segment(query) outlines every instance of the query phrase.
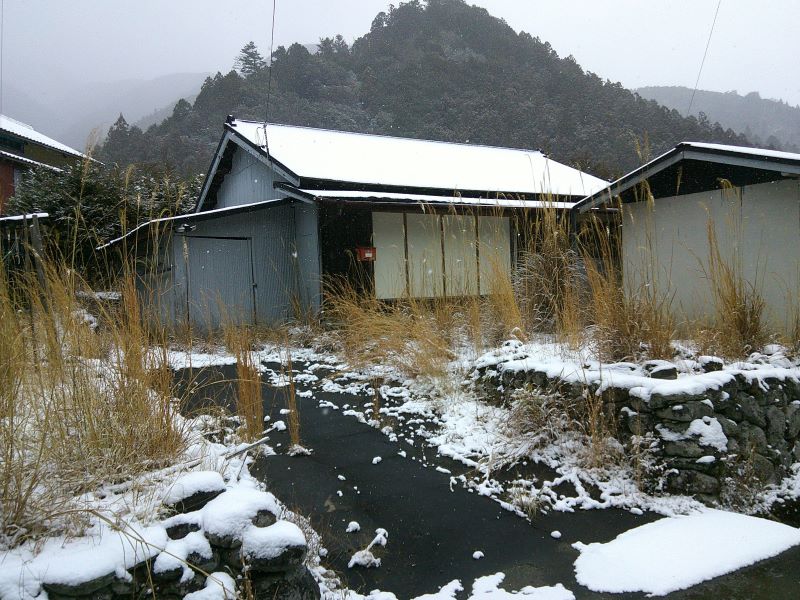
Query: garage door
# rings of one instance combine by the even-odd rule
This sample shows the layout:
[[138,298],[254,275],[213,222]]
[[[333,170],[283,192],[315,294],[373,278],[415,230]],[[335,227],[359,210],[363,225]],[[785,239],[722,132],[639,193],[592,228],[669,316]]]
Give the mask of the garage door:
[[242,238],[188,237],[188,281],[187,300],[189,304],[188,313],[193,326],[203,329],[215,329],[227,323],[256,323],[254,299],[254,287],[251,239]]

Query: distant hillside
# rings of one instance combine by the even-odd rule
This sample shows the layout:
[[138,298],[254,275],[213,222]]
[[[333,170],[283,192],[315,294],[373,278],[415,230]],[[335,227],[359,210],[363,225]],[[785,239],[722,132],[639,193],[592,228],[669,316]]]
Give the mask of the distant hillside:
[[[555,158],[604,177],[619,175],[641,163],[636,144],[647,138],[653,155],[685,139],[745,145],[747,138],[714,124],[683,116],[581,68],[572,57],[560,58],[550,44],[523,32],[519,34],[484,9],[468,5],[460,0],[409,1],[376,16],[368,33],[349,46],[340,38],[321,40],[318,52],[311,54],[301,43],[274,51],[269,119],[276,122],[421,138],[542,149]],[[123,123],[111,133],[102,153],[107,162],[142,162],[170,163],[186,173],[206,170],[228,113],[243,118],[264,119],[267,111],[268,68],[262,68],[245,77],[235,71],[207,79],[194,103],[179,101],[170,117],[145,132]]]
[[[757,146],[778,147],[788,151],[800,152],[800,106],[792,106],[783,101],[762,98],[756,91],[743,96],[734,91],[724,93],[698,90],[693,101],[691,114],[697,117],[702,111],[711,121],[718,121],[722,126],[743,133]],[[692,90],[686,87],[672,86],[651,86],[634,90],[644,98],[651,99],[685,114],[690,102]]]
[[127,80],[111,82],[79,82],[54,88],[47,96],[28,92],[9,85],[4,95],[4,112],[8,115],[28,123],[58,140],[82,150],[94,131],[97,135],[97,139],[102,141],[108,128],[122,112],[134,122],[168,105],[172,106],[178,98],[189,96],[195,97],[208,73],[177,73],[148,80]]

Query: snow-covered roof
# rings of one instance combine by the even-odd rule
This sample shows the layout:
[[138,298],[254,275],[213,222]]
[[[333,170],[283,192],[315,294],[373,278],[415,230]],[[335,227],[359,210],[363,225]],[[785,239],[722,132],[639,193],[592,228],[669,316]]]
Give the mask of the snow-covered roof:
[[765,158],[781,159],[791,161],[796,161],[800,162],[800,154],[795,153],[750,147],[746,147],[711,143],[693,142],[683,142],[680,146],[691,148],[725,152],[737,154],[741,154]]
[[580,212],[584,212],[607,202],[640,182],[669,167],[683,160],[703,161],[766,171],[775,171],[782,174],[800,175],[800,154],[759,148],[687,141],[680,143],[673,148],[615,181],[590,194],[575,204],[574,209]]
[[555,161],[538,151],[411,139],[274,124],[265,125],[260,122],[233,120],[230,124],[231,129],[255,146],[268,152],[269,157],[299,177],[305,179],[316,179],[377,185],[452,190],[514,192],[528,194],[583,197],[607,186],[607,182]]
[[12,134],[23,138],[34,143],[46,146],[61,152],[79,157],[84,157],[82,153],[56,140],[37,131],[31,126],[5,115],[0,115],[0,130],[6,131]]
[[440,196],[423,194],[345,190],[320,190],[293,188],[289,186],[281,186],[281,191],[296,192],[298,196],[305,198],[332,199],[341,200],[359,200],[386,201],[398,203],[466,205],[505,208],[544,208],[571,209],[575,204],[571,202],[515,199],[511,197],[489,198],[462,196]]

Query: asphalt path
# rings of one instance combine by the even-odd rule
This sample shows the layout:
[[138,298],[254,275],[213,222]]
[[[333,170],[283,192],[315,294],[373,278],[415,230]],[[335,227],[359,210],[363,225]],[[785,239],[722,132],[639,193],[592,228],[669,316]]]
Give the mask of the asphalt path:
[[[523,587],[562,584],[580,598],[641,598],[641,594],[598,594],[585,589],[574,578],[573,563],[578,554],[572,543],[608,542],[624,531],[660,518],[654,514],[635,515],[627,511],[614,509],[538,514],[530,521],[504,509],[498,502],[451,483],[450,475],[466,472],[466,467],[441,457],[418,442],[412,447],[402,439],[392,441],[378,429],[342,413],[344,404],[360,408],[372,398],[323,391],[298,386],[298,391],[312,389],[313,397],[297,397],[302,445],[312,450],[310,456],[290,456],[285,453],[290,444],[288,432],[274,432],[269,442],[278,455],[258,458],[250,468],[287,507],[308,517],[328,551],[323,564],[335,571],[346,586],[362,593],[375,589],[394,592],[400,600],[434,592],[456,578],[468,589],[477,577],[503,572],[506,576],[502,587],[510,591]],[[666,598],[800,599],[800,547],[780,556],[671,595]],[[235,404],[235,387],[226,382],[236,377],[234,367],[217,367],[198,374],[179,373],[179,379],[198,382],[192,408],[213,404],[231,407]],[[371,541],[379,527],[388,530],[388,544],[374,552],[382,561],[380,568],[347,568],[351,556]],[[263,386],[265,411],[273,420],[285,419],[286,387]],[[348,522],[357,521],[362,529],[355,533],[345,533]],[[480,560],[472,558],[475,551],[484,553]],[[661,559],[657,549],[653,550],[653,561]],[[561,533],[559,540],[550,536],[553,530]]]

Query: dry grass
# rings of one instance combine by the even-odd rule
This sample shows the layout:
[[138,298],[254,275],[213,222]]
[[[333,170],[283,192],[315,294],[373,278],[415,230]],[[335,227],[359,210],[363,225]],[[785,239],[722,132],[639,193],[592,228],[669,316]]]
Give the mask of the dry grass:
[[262,395],[262,384],[260,372],[254,361],[253,354],[255,339],[253,330],[247,327],[230,325],[224,329],[224,336],[227,347],[236,358],[237,386],[237,412],[242,422],[240,434],[244,441],[253,442],[261,438],[264,428],[264,415]]
[[[564,444],[568,451],[584,468],[604,468],[611,464],[619,464],[624,458],[621,446],[616,440],[616,428],[614,416],[606,410],[602,399],[591,394],[580,397],[574,397],[555,392],[545,393],[529,388],[514,391],[508,423],[508,431],[511,439],[524,440],[528,452],[544,449],[552,445]],[[577,439],[583,442],[577,446],[570,442]]]
[[372,296],[361,293],[344,278],[330,278],[325,283],[325,315],[337,332],[342,350],[349,363],[356,368],[367,368],[372,365],[386,363],[395,366],[408,375],[435,378],[444,375],[451,353],[439,324],[446,314],[443,310],[436,311],[436,303],[427,304],[421,300],[399,301],[392,304],[383,303]]
[[552,203],[525,216],[524,237],[527,241],[527,246],[520,254],[514,277],[515,291],[525,319],[525,324],[530,331],[557,333],[568,341],[575,342],[583,324],[580,306],[584,284],[580,267],[581,255],[572,246],[569,218]]
[[724,255],[719,246],[714,220],[709,216],[707,223],[707,233],[709,248],[708,266],[706,274],[711,290],[714,306],[714,316],[709,329],[714,348],[718,354],[733,358],[744,356],[762,347],[767,338],[764,316],[765,303],[757,284],[747,280],[743,273],[742,262],[738,250],[730,256]]
[[591,340],[599,357],[604,361],[636,360],[643,357],[662,359],[670,359],[673,354],[672,344],[676,331],[676,325],[672,310],[672,296],[669,291],[663,291],[654,276],[655,266],[640,285],[624,286],[616,257],[620,256],[619,240],[614,234],[613,227],[597,220],[589,224],[596,244],[593,254],[584,249],[584,260],[588,285],[590,291],[588,307],[592,330]]
[[122,299],[118,310],[100,308],[96,323],[78,302],[76,292],[86,287],[74,272],[46,263],[43,282],[27,272],[12,279],[4,272],[0,273],[0,331],[4,337],[0,349],[0,375],[2,379],[0,437],[4,457],[0,469],[0,528],[6,545],[47,530],[58,530],[59,525],[50,520],[54,514],[67,513],[76,496],[104,482],[118,482],[170,463],[183,451],[185,440],[173,398],[171,373],[164,355],[147,349],[167,347],[162,332],[145,329],[140,319],[140,308],[132,277],[121,280]]

